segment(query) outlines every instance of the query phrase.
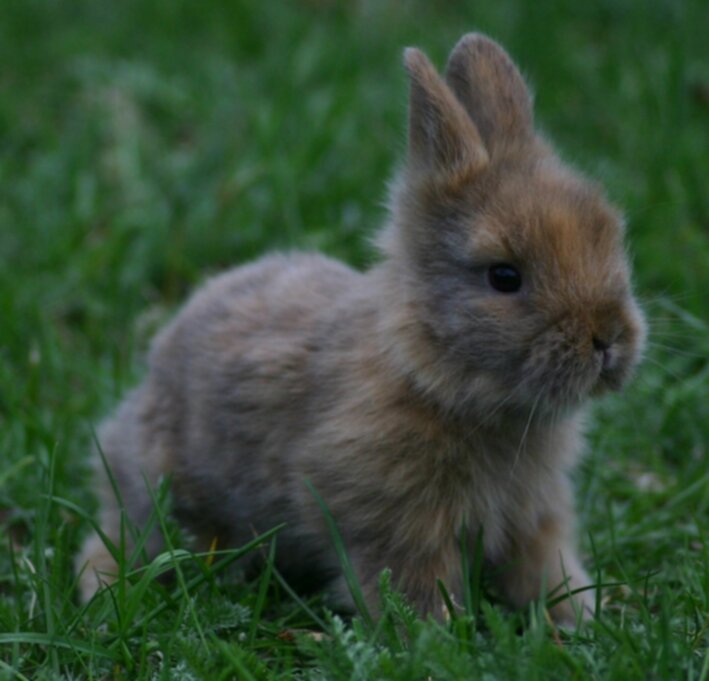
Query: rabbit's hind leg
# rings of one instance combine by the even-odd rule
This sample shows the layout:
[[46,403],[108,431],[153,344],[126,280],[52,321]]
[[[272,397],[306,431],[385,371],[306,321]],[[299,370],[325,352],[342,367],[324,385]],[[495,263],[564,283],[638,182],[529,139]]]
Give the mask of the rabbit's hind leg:
[[166,449],[162,440],[149,426],[148,401],[144,392],[139,390],[130,395],[113,419],[104,424],[99,434],[100,452],[96,457],[98,490],[100,502],[100,532],[94,532],[86,540],[75,562],[76,571],[79,577],[80,595],[83,601],[89,600],[102,586],[113,583],[119,575],[119,566],[116,561],[116,555],[128,570],[133,569],[141,556],[151,560],[162,549],[163,541],[157,514],[161,511],[155,504],[161,477],[168,472]]

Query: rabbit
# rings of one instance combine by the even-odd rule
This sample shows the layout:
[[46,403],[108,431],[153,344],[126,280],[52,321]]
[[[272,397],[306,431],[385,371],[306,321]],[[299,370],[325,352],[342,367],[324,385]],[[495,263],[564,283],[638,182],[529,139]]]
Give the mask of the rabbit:
[[[646,333],[643,314],[633,295],[622,217],[599,188],[560,161],[551,145],[535,131],[530,89],[504,49],[484,34],[466,34],[452,50],[443,77],[417,47],[403,52],[410,83],[407,154],[391,188],[389,218],[375,241],[381,258],[364,273],[318,254],[273,254],[210,279],[153,341],[146,380],[131,392],[99,432],[100,446],[131,521],[143,527],[153,507],[148,489],[165,476],[170,478],[174,513],[200,548],[238,546],[282,522],[275,562],[289,579],[314,578],[336,604],[348,605],[347,585],[317,493],[336,523],[366,604],[377,614],[379,575],[385,568],[419,614],[446,618],[438,579],[459,603],[463,589],[461,546],[483,550],[481,560],[500,594],[513,607],[521,607],[547,593],[568,594],[549,611],[556,621],[567,625],[589,616],[594,606],[593,586],[577,551],[570,474],[583,448],[584,417],[591,398],[626,385],[641,357]],[[76,563],[84,600],[115,577],[116,564],[98,534],[88,538]],[[120,509],[111,483],[101,482],[101,528],[115,544],[119,541]],[[160,539],[155,533],[146,544],[150,555],[160,551]]]

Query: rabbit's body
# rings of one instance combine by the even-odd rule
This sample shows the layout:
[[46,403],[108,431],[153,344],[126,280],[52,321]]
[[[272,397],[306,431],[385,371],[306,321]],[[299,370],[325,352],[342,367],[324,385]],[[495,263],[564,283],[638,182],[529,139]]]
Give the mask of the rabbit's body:
[[[516,537],[533,534],[542,519],[556,514],[568,497],[564,475],[575,454],[576,421],[566,421],[552,434],[546,426],[539,433],[524,414],[512,423],[490,414],[489,423],[442,411],[399,370],[397,330],[384,300],[394,272],[384,264],[363,275],[320,256],[275,256],[215,278],[197,293],[181,314],[155,340],[148,379],[101,432],[104,454],[122,491],[124,505],[138,527],[146,523],[152,508],[143,477],[156,487],[159,476],[171,475],[176,513],[205,548],[217,537],[219,545],[238,546],[278,523],[290,525],[278,536],[279,560],[285,571],[298,577],[319,570],[324,576],[337,573],[339,564],[321,512],[304,479],[321,492],[362,572],[362,583],[374,590],[378,573],[387,566],[399,574],[408,563],[417,565],[416,580],[404,587],[427,610],[435,595],[428,586],[440,577],[457,592],[460,565],[458,528],[468,527],[472,543],[476,532],[484,527],[485,554],[490,562],[502,563]],[[113,490],[106,488],[105,508],[114,508]]]
[[[409,163],[393,193],[392,220],[380,239],[384,260],[363,275],[321,255],[273,256],[217,277],[200,290],[154,342],[147,381],[131,394],[100,434],[102,447],[133,521],[144,525],[152,508],[143,477],[153,486],[162,474],[171,476],[176,516],[193,532],[198,546],[239,545],[279,523],[287,523],[277,541],[279,566],[288,574],[333,577],[335,594],[345,596],[340,566],[322,512],[305,481],[321,495],[337,523],[369,604],[376,607],[378,574],[387,567],[421,613],[442,614],[437,578],[460,595],[461,538],[472,550],[482,529],[485,562],[494,566],[504,594],[518,606],[563,584],[570,589],[590,583],[575,553],[568,473],[580,450],[581,407],[590,394],[622,383],[637,360],[642,342],[642,319],[632,298],[617,217],[596,190],[564,168],[531,129],[531,108],[524,83],[500,48],[481,36],[466,36],[453,53],[445,85],[418,51],[406,54],[412,83]],[[113,559],[97,537],[93,537],[79,559],[85,597],[97,587],[98,572],[110,573]],[[110,538],[118,538],[118,505],[106,485],[101,523]],[[509,290],[510,267],[499,262],[524,263],[525,290]],[[555,606],[555,616],[568,620],[574,616],[571,598]],[[466,100],[466,87],[492,100],[488,108]],[[587,607],[592,601],[588,591],[574,600]]]

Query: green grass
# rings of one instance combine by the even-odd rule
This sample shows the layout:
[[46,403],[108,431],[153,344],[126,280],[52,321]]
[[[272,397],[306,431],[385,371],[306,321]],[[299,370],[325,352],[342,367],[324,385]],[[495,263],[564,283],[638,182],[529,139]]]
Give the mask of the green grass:
[[[493,2],[351,1],[143,0],[3,0],[0,14],[0,679],[464,679],[709,679],[709,477],[706,446],[709,430],[709,8],[705,0]],[[566,158],[602,181],[627,213],[638,287],[652,321],[648,358],[630,390],[597,406],[588,455],[577,476],[581,534],[589,565],[607,587],[603,612],[582,632],[554,631],[539,605],[517,614],[506,610],[476,581],[469,609],[445,626],[417,620],[382,578],[386,616],[373,626],[360,618],[345,622],[329,614],[317,597],[301,600],[270,565],[251,583],[216,565],[233,557],[187,555],[172,527],[173,552],[83,608],[77,604],[71,561],[96,509],[87,468],[93,428],[143,371],[143,353],[153,331],[205,276],[275,248],[319,249],[363,267],[371,257],[368,239],[384,217],[385,182],[403,150],[406,88],[401,48],[418,43],[440,64],[459,35],[476,27],[506,44],[536,88],[538,120],[556,139]],[[151,577],[177,565],[177,579],[163,584]]]

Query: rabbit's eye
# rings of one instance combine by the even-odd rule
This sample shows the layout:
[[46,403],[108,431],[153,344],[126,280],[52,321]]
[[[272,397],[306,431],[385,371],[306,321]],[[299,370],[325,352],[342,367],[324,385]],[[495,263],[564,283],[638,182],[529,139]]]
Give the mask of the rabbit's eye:
[[488,271],[488,279],[492,287],[498,291],[504,293],[512,293],[519,290],[522,282],[520,272],[514,267],[507,264],[495,264]]

